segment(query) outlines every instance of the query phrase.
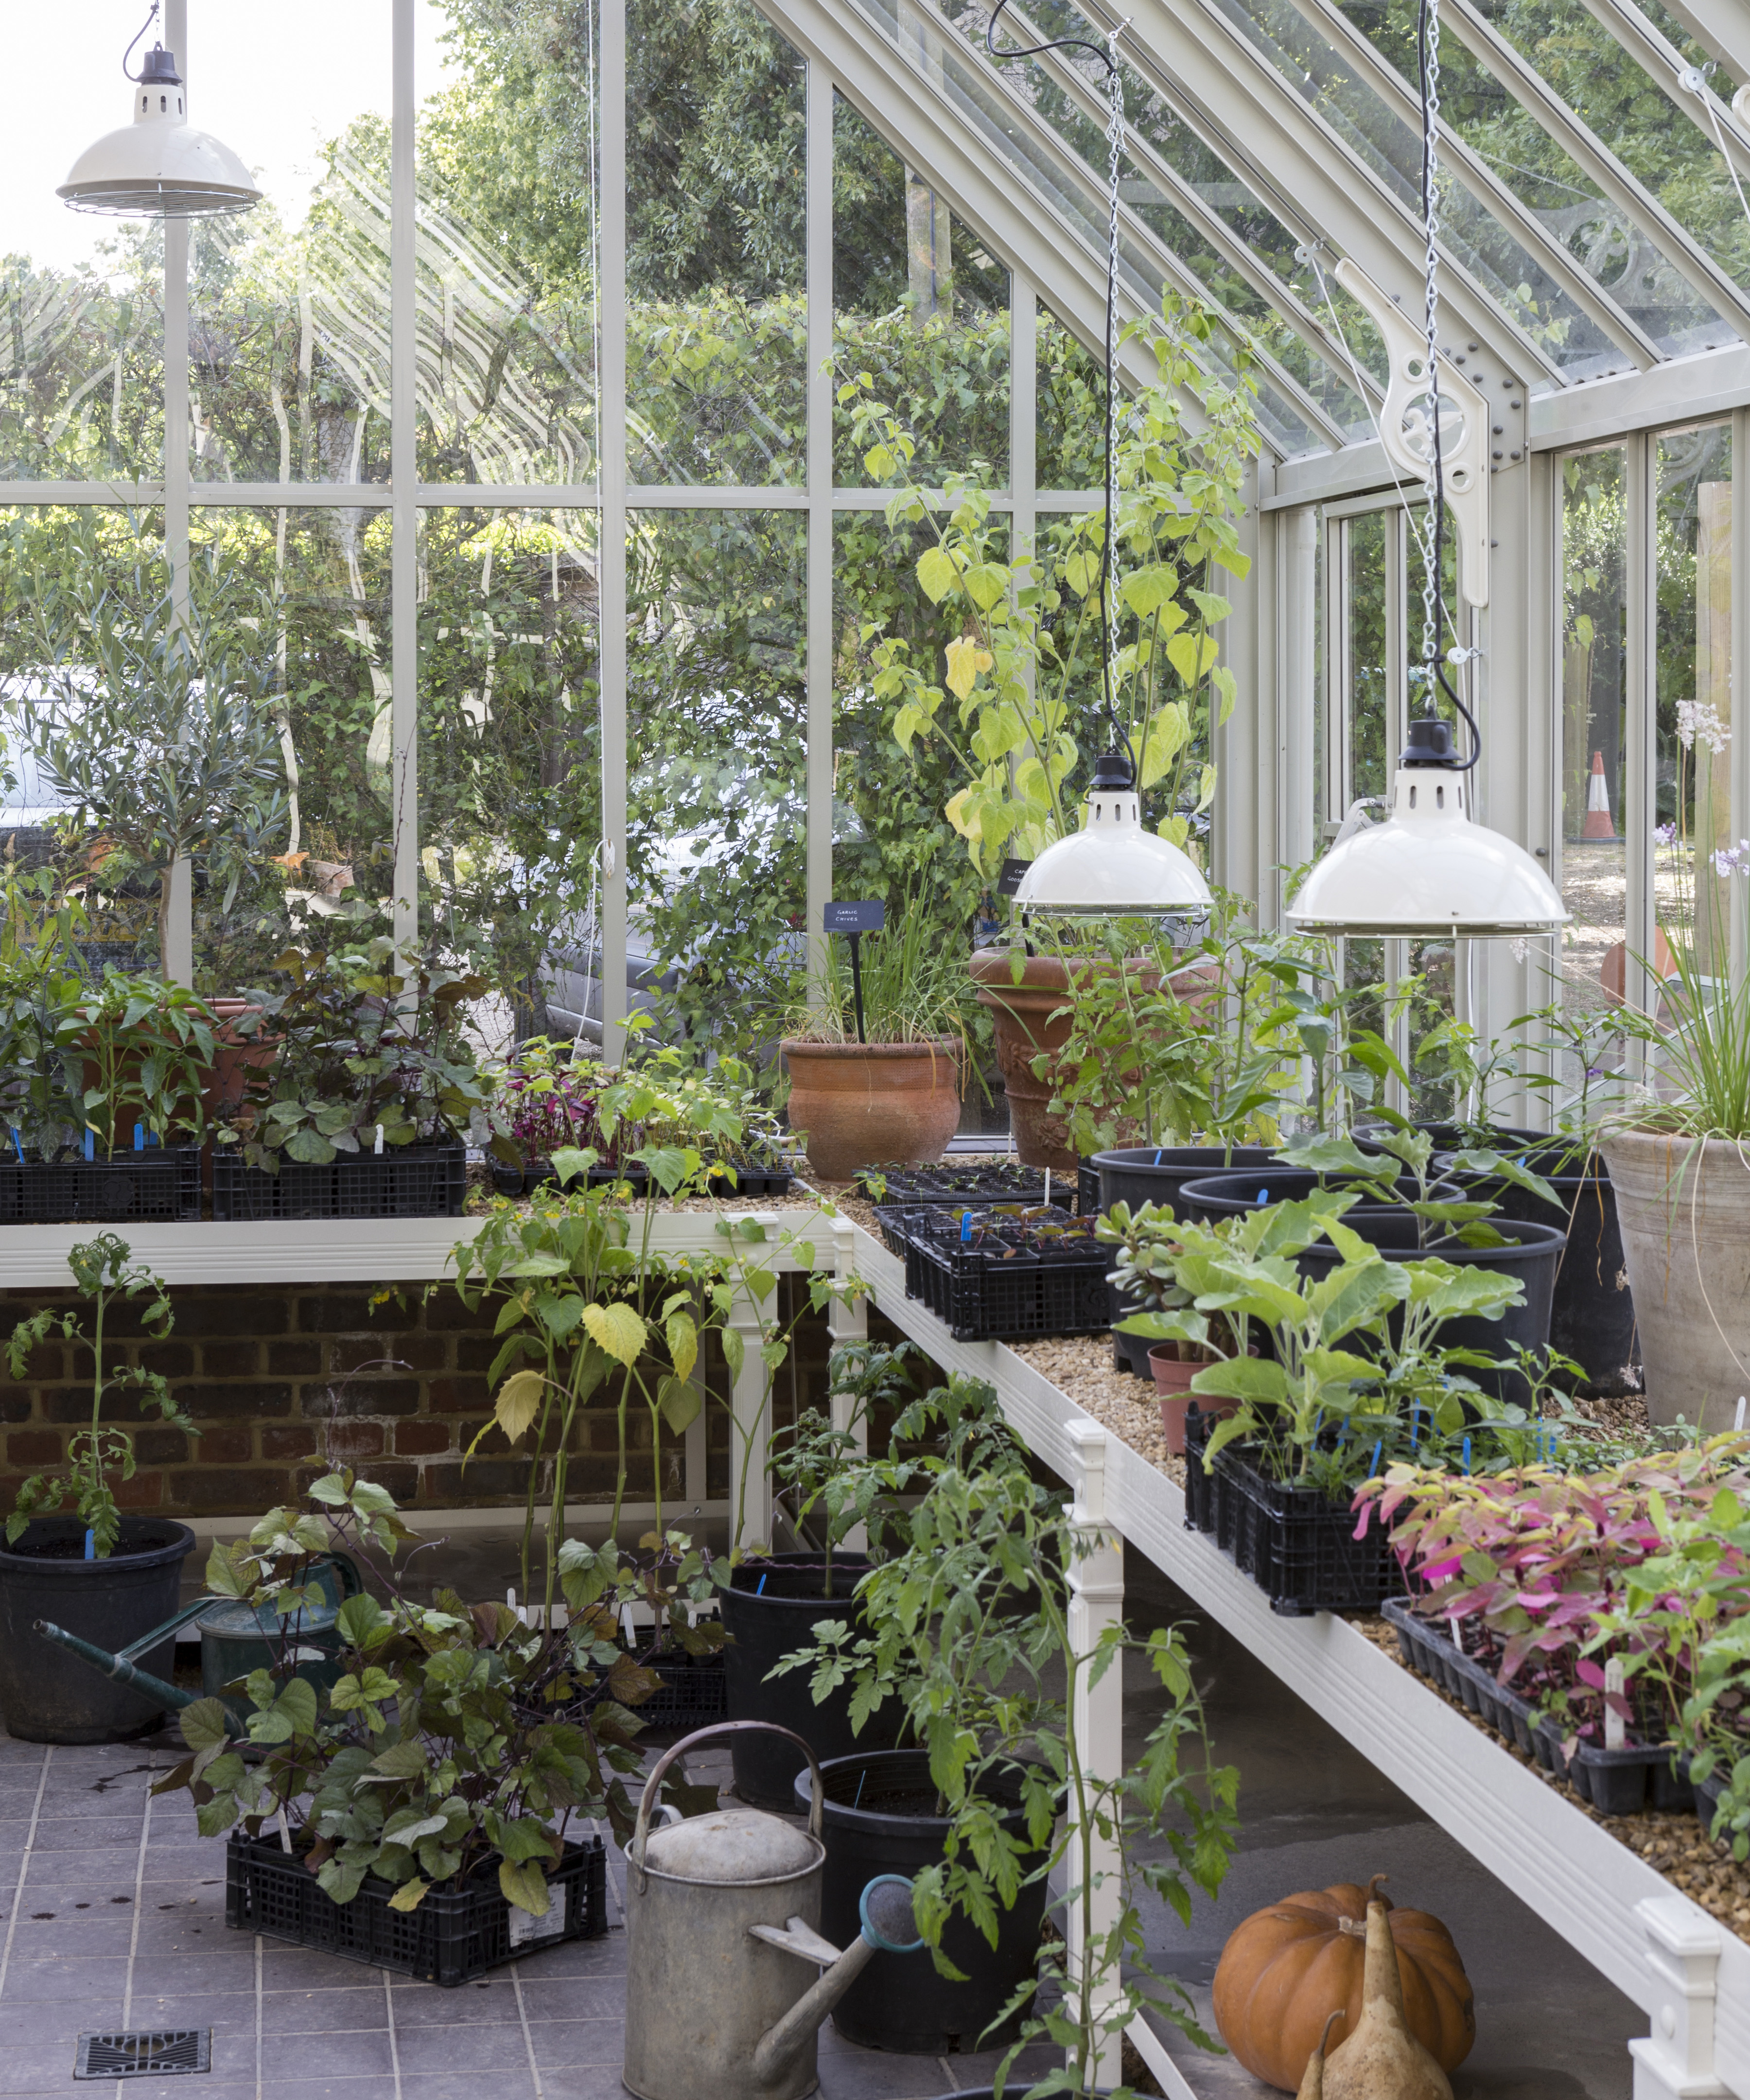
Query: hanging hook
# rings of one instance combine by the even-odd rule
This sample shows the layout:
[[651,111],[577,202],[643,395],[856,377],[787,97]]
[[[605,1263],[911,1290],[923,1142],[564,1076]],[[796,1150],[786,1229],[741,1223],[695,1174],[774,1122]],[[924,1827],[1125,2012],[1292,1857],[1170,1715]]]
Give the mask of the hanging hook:
[[124,77],[137,85],[145,75],[134,75],[128,71],[128,60],[135,47],[160,16],[161,0],[152,0],[152,4],[145,21],[125,51],[121,64]]

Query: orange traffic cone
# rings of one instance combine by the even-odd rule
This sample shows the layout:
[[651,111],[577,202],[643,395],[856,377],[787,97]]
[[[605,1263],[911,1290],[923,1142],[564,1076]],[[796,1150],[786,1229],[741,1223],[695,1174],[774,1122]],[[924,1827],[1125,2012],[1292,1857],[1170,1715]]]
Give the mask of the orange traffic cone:
[[1615,840],[1617,836],[1611,810],[1602,751],[1594,751],[1588,789],[1587,805],[1580,836],[1583,839]]

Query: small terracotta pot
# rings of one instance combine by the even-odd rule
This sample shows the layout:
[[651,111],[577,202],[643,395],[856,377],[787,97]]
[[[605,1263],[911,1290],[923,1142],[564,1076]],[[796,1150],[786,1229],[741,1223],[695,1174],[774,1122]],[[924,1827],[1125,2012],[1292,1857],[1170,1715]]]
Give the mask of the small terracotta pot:
[[941,1156],[959,1123],[961,1047],[951,1039],[905,1044],[827,1044],[787,1039],[780,1045],[792,1079],[788,1114],[793,1127],[807,1132],[807,1157],[813,1171],[825,1180],[847,1180],[858,1167],[881,1162],[934,1161]]
[[1185,1449],[1185,1417],[1193,1400],[1204,1414],[1218,1417],[1231,1416],[1239,1406],[1238,1401],[1192,1393],[1192,1379],[1208,1365],[1201,1361],[1184,1361],[1166,1353],[1175,1345],[1164,1343],[1149,1349],[1148,1361],[1157,1388],[1163,1433],[1169,1454],[1183,1456]]

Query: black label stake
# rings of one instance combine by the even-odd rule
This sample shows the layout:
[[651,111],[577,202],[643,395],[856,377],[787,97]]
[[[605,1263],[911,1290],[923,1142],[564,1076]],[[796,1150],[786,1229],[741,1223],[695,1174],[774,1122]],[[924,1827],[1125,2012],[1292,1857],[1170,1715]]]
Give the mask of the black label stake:
[[854,1009],[859,1044],[866,1043],[860,962],[860,941],[863,933],[881,931],[884,925],[884,903],[879,900],[827,902],[824,910],[824,931],[830,936],[835,932],[848,935],[850,942]]

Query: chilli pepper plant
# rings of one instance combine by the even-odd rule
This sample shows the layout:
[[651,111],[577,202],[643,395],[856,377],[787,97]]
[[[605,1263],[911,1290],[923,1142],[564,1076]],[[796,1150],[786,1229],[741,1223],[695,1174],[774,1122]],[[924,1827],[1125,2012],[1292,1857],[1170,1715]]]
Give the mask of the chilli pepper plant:
[[[240,1724],[221,1698],[199,1699],[179,1716],[188,1755],[152,1791],[189,1790],[202,1835],[276,1829],[337,1903],[350,1902],[368,1877],[392,1886],[391,1908],[412,1912],[431,1889],[492,1873],[509,1903],[537,1917],[549,1911],[549,1874],[564,1862],[567,1815],[605,1816],[624,1842],[633,1822],[624,1776],[638,1770],[636,1708],[659,1681],[618,1643],[619,1607],[650,1590],[672,1601],[677,1577],[708,1591],[699,1561],[681,1542],[662,1542],[652,1569],[623,1563],[616,1553],[566,1541],[553,1552],[567,1608],[540,1615],[534,1624],[502,1601],[469,1604],[448,1590],[428,1605],[412,1600],[397,1573],[396,1554],[415,1542],[387,1491],[344,1470],[320,1477],[309,1489],[311,1508],[271,1511],[243,1541],[215,1544],[206,1569],[209,1591],[272,1612],[281,1630],[269,1639],[273,1660],[242,1683]],[[336,1654],[311,1668],[302,1614],[323,1597],[315,1578],[330,1555],[343,1549],[364,1569],[368,1586],[338,1608]],[[671,1798],[689,1811],[712,1805],[683,1780]]]

